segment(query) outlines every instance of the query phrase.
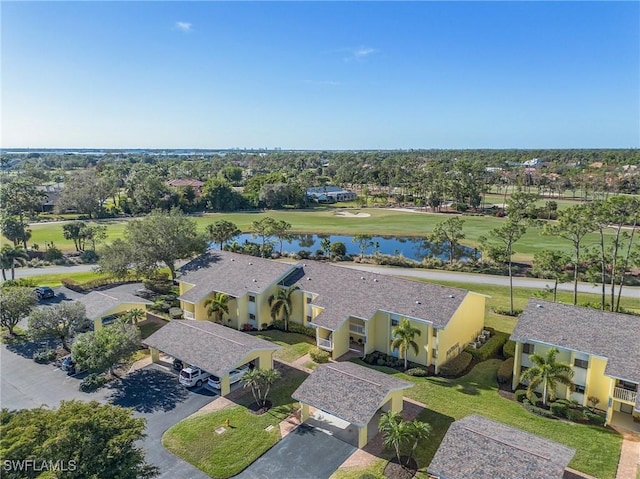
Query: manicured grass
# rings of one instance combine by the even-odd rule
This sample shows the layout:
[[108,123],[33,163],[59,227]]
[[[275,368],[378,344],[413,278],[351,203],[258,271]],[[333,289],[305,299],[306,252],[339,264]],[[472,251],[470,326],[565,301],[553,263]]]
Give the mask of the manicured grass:
[[[452,215],[438,214],[412,213],[371,208],[356,210],[368,213],[370,217],[353,218],[336,215],[336,208],[319,207],[305,210],[283,210],[258,213],[205,214],[193,217],[201,230],[216,220],[225,219],[236,223],[242,231],[249,231],[252,222],[268,216],[291,223],[293,232],[304,233],[353,234],[364,233],[373,235],[425,237],[431,233],[435,225]],[[535,252],[544,249],[555,249],[571,253],[571,246],[569,242],[555,236],[540,236],[540,228],[531,228],[515,246],[515,260],[531,260]],[[477,240],[482,235],[487,235],[490,230],[503,224],[506,219],[487,216],[464,216],[464,231],[467,237],[464,243],[470,246],[477,246]],[[53,241],[58,248],[68,251],[73,249],[72,241],[63,239],[61,224],[50,223],[32,225],[32,243],[38,243],[43,249],[45,243]],[[122,236],[126,225],[126,220],[103,220],[107,226],[107,243]],[[584,244],[594,244],[598,239],[596,234],[586,235]]]
[[[225,479],[236,475],[252,463],[280,440],[279,423],[294,411],[297,404],[291,399],[291,395],[307,376],[304,372],[288,367],[282,367],[284,377],[274,384],[270,398],[274,406],[266,413],[261,415],[254,415],[245,408],[254,400],[248,389],[237,402],[237,405],[213,412],[195,415],[172,426],[163,436],[162,443],[170,451],[211,476],[220,479]],[[216,428],[224,425],[227,418],[230,422],[231,428],[219,436],[215,431]],[[270,432],[264,429],[271,425],[275,426]]]
[[364,473],[372,474],[377,479],[384,479],[384,469],[387,463],[387,459],[377,459],[368,467],[357,467],[341,468],[335,471],[330,477],[330,479],[359,479]]
[[313,338],[297,333],[287,332],[276,330],[265,330],[258,333],[252,333],[256,336],[271,341],[283,347],[274,353],[274,359],[288,362],[292,362],[308,353],[311,348],[316,345]]
[[99,274],[91,271],[87,272],[74,272],[54,274],[45,273],[46,269],[43,269],[43,274],[26,277],[25,279],[33,280],[37,285],[53,287],[61,286],[61,280],[65,278],[71,278],[81,283],[100,278],[106,278],[108,275]]
[[141,337],[141,339],[145,339],[147,338],[152,334],[163,326],[163,323],[149,322],[138,327],[140,331]]
[[[528,412],[517,402],[503,398],[497,394],[496,373],[501,361],[494,359],[479,364],[466,376],[453,380],[436,377],[422,378],[411,377],[387,368],[375,368],[413,382],[415,386],[405,392],[405,396],[426,404],[427,408],[419,415],[418,419],[429,423],[433,430],[431,437],[420,443],[416,455],[420,469],[425,472],[450,424],[457,419],[476,413],[505,424],[555,441],[576,449],[576,453],[570,464],[571,467],[601,479],[611,479],[615,477],[621,444],[621,436],[614,431],[595,426],[572,423],[539,417]],[[353,361],[371,368],[359,360]]]

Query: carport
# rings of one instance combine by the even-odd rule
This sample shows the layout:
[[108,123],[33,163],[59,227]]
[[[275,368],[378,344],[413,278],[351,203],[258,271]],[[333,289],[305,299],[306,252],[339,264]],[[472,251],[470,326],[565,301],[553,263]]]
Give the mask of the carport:
[[151,357],[153,362],[159,362],[159,353],[162,352],[180,360],[186,364],[198,366],[204,370],[221,378],[221,395],[227,395],[230,391],[229,373],[234,369],[255,360],[257,368],[266,369],[272,369],[273,365],[272,354],[281,347],[273,343],[221,325],[207,321],[179,320],[173,320],[143,341],[151,350]]
[[[336,437],[349,439],[348,425],[356,426],[357,432],[357,447],[362,448],[377,431],[375,424],[379,412],[392,411],[401,412],[403,405],[403,390],[412,387],[412,383],[398,379],[386,374],[348,362],[341,362],[322,365],[305,380],[291,396],[302,404],[302,420],[314,425],[319,421],[323,422],[329,430],[337,429]],[[313,417],[310,408],[314,408],[320,412]],[[346,431],[342,434],[339,430]]]
[[154,303],[124,291],[110,290],[104,292],[100,291],[93,291],[76,300],[85,306],[87,318],[94,322],[94,329],[98,329],[109,323],[106,319],[123,314],[132,309],[139,308],[146,311],[146,306]]

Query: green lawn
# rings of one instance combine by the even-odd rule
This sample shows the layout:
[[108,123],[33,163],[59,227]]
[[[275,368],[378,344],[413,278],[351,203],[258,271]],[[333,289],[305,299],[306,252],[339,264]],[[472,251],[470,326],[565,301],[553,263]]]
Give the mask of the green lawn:
[[283,347],[274,353],[274,359],[291,363],[292,362],[308,353],[311,348],[315,346],[315,339],[298,333],[287,332],[276,330],[265,330],[258,333],[252,333],[257,337],[268,340]]
[[[436,377],[418,378],[407,376],[392,369],[376,367],[374,368],[416,383],[414,387],[405,392],[405,396],[424,403],[427,407],[417,419],[430,423],[433,429],[431,437],[420,444],[416,455],[420,469],[425,472],[449,426],[453,421],[475,413],[517,428],[555,441],[576,449],[576,453],[570,464],[571,467],[601,479],[615,479],[621,444],[621,436],[614,431],[595,426],[585,425],[544,418],[529,413],[517,402],[498,396],[495,376],[501,360],[493,359],[479,364],[466,376],[453,380]],[[353,360],[361,364],[371,368],[360,360]]]
[[141,335],[141,339],[145,339],[147,338],[156,331],[161,328],[165,324],[153,322],[149,322],[139,326],[140,333]]
[[[219,219],[225,219],[236,223],[242,231],[249,231],[251,223],[267,215],[291,223],[294,232],[303,233],[353,234],[364,233],[375,235],[402,236],[415,236],[424,237],[432,232],[434,225],[446,219],[449,215],[412,213],[371,208],[359,210],[370,214],[370,217],[352,218],[335,215],[336,208],[322,208],[302,210],[283,210],[258,213],[206,214],[194,217],[200,229],[204,230],[205,226]],[[540,236],[540,228],[531,228],[515,246],[516,254],[514,258],[518,260],[531,260],[535,252],[544,249],[557,249],[571,253],[571,246],[569,242],[554,236]],[[58,248],[68,251],[73,249],[73,241],[64,239],[61,224],[44,223],[31,225],[32,235],[31,242],[39,244],[42,250],[45,243],[53,241]],[[489,230],[503,224],[505,220],[501,218],[478,216],[464,216],[464,231],[466,235],[465,245],[476,246],[478,237],[487,234]],[[107,226],[108,243],[123,235],[126,220],[103,220]],[[597,240],[597,234],[590,234],[585,237],[584,245],[595,244]]]
[[43,274],[31,276],[24,279],[33,280],[38,285],[43,286],[56,287],[61,286],[61,280],[65,278],[70,278],[82,283],[90,280],[107,277],[107,275],[103,275],[93,272],[74,272],[55,274],[46,273],[46,269],[43,269]]
[[[295,410],[296,405],[290,397],[293,392],[307,376],[304,372],[288,367],[283,367],[284,375],[273,387],[269,398],[273,403],[273,407],[264,415],[254,415],[245,408],[254,400],[249,390],[237,401],[237,405],[213,412],[200,414],[186,419],[176,424],[166,431],[162,439],[163,445],[173,453],[214,478],[225,479],[236,475],[257,459],[280,440],[279,423]],[[216,428],[224,425],[229,418],[231,428],[219,436],[215,431]],[[275,426],[269,431],[264,430],[269,426]]]

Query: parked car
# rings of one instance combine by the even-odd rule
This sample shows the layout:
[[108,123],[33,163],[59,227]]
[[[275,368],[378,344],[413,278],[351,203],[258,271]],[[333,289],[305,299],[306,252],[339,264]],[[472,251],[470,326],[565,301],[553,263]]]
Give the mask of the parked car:
[[55,293],[52,288],[48,287],[44,286],[46,287],[39,287],[35,288],[35,292],[38,299],[41,300],[45,299],[54,298],[55,297]]
[[[249,365],[245,365],[233,370],[229,374],[230,384],[234,384],[240,381],[242,377],[249,369]],[[219,377],[214,375],[211,375],[208,380],[208,386],[215,389],[221,389],[221,381]]]
[[194,366],[189,366],[189,367],[182,369],[179,376],[179,383],[187,387],[199,387],[209,378],[210,374],[198,367]]

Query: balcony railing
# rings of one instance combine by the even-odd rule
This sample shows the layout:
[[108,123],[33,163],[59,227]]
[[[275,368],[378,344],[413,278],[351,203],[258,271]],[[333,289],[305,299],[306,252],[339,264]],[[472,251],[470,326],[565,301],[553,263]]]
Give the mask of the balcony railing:
[[615,387],[614,392],[614,398],[628,402],[636,403],[635,402],[638,394],[634,391],[618,387]]
[[192,312],[185,310],[183,310],[183,315],[184,319],[194,320],[195,318],[195,314]]
[[331,351],[333,350],[333,347],[332,340],[317,338],[317,345],[319,348]]
[[349,331],[357,334],[364,335],[365,333],[365,328],[363,325],[351,324],[349,326]]

